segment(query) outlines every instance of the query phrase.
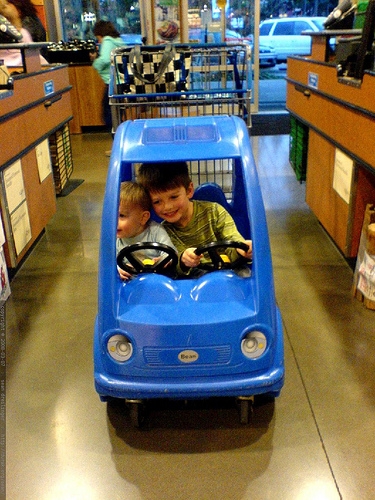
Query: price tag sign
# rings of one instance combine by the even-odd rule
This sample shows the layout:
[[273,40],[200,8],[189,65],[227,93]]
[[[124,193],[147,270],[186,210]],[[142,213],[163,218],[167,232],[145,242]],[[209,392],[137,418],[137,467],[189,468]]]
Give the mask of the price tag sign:
[[308,86],[313,88],[318,89],[318,82],[319,78],[318,74],[311,72],[309,72],[308,75]]
[[47,96],[54,93],[54,84],[53,80],[49,80],[49,81],[44,82],[44,92],[45,96]]

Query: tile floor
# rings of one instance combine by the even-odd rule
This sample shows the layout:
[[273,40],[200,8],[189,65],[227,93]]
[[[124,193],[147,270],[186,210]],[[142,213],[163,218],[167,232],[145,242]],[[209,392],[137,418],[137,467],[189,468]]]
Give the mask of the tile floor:
[[237,500],[371,500],[375,497],[375,314],[351,297],[352,272],[304,202],[304,185],[297,182],[288,163],[288,136],[254,137],[253,141],[267,213],[273,256],[277,297],[284,321],[286,357],[286,382],[280,398],[257,409],[250,426],[240,426],[234,406],[224,404],[220,409],[211,404],[181,408],[155,407],[150,431],[140,431],[129,427],[129,417],[120,406],[108,406],[99,401],[93,386],[92,341],[96,302],[97,267],[101,209],[108,160],[103,153],[111,146],[106,134],[95,133],[72,137],[74,160],[73,178],[82,178],[85,182],[66,197],[58,198],[58,209],[45,233],[12,282],[12,295],[6,306],[7,334],[7,380],[6,407],[7,429],[7,500],[203,500],[214,499]]

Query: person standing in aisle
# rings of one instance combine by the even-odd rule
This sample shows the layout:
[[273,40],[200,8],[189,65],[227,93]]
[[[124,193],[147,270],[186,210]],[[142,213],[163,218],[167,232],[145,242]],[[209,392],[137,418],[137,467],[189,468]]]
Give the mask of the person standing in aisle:
[[[110,77],[111,53],[114,49],[125,45],[125,42],[121,39],[120,34],[115,27],[110,21],[100,20],[94,25],[93,32],[100,45],[99,52],[91,53],[90,58],[93,63],[93,67],[97,70],[105,85],[102,103],[103,107],[103,115],[106,127],[109,132],[112,132],[112,120],[108,94],[108,89]],[[110,150],[105,154],[110,156]]]

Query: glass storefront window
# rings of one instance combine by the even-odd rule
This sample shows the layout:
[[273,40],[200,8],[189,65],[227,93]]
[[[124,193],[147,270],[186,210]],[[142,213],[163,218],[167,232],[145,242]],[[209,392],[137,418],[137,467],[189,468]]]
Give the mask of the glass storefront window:
[[111,21],[120,33],[125,35],[137,34],[141,34],[140,13],[139,4],[137,0],[60,0],[60,6],[64,41],[78,39],[83,40],[94,39],[93,28],[97,20],[102,19]]
[[[221,17],[221,11],[218,7],[218,2],[215,0],[204,1],[188,0],[188,14],[189,36],[189,40],[208,41],[212,41],[216,42],[221,41],[222,34],[221,31],[223,24]],[[246,2],[242,0],[227,0],[225,7],[225,24],[226,28],[225,39],[244,38],[251,42],[252,38],[254,22],[254,3]]]
[[[204,42],[227,40],[235,40],[241,38],[251,45],[253,55],[252,78],[253,111],[272,111],[285,110],[286,94],[286,80],[287,60],[285,55],[301,54],[305,55],[309,53],[309,37],[299,34],[303,31],[310,30],[317,31],[322,28],[322,23],[332,6],[328,0],[309,0],[292,2],[257,0],[250,2],[246,0],[188,0],[189,12],[189,39]],[[281,20],[282,23],[275,25],[275,31],[270,33],[271,25],[263,25],[259,38],[259,26],[261,21],[266,19]],[[220,11],[216,5],[225,3],[225,34],[223,38],[223,23],[219,21]],[[209,13],[207,18],[205,12]],[[274,36],[265,36],[270,34]]]
[[[265,2],[258,0],[251,2],[247,0],[187,0],[187,29],[184,23],[184,36],[190,41],[199,43],[242,39],[251,46],[253,54],[251,83],[252,87],[254,112],[261,110],[285,109],[286,91],[286,61],[279,61],[275,48],[264,34],[259,38],[259,24],[262,19],[269,18],[277,19],[284,16],[299,21],[304,10],[308,16],[313,16],[312,0],[305,0],[306,10],[296,9],[287,12],[285,2]],[[141,32],[141,16],[143,16],[144,30],[146,25],[145,16],[151,19],[150,9],[154,6],[178,4],[186,8],[186,4],[180,0],[156,0],[150,3],[146,0],[142,3],[148,9],[147,13],[140,13],[140,0],[59,0],[61,15],[63,41],[76,39],[85,40],[94,39],[93,26],[98,19],[110,20],[128,43],[140,42]],[[320,0],[318,13],[322,16],[327,10],[328,0]],[[185,10],[179,22],[186,22]],[[156,14],[154,22],[158,21]],[[306,42],[307,37],[302,37]],[[254,56],[256,50],[258,56]]]
[[[248,83],[252,90],[252,111],[256,109],[254,105],[255,87],[259,73],[258,69],[254,64],[254,54],[255,26],[256,20],[255,11],[258,1],[250,2],[242,0],[224,0],[225,8],[221,0],[188,0],[188,16],[189,40],[199,42],[212,42],[217,43],[223,41],[242,42],[250,45],[252,54],[252,62],[249,74]],[[219,3],[224,9],[218,9]],[[223,12],[226,19],[221,18]]]

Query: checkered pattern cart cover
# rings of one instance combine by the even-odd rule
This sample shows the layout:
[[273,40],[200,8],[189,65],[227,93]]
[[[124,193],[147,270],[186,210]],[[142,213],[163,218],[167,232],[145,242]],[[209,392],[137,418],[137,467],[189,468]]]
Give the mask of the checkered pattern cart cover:
[[124,93],[142,94],[178,92],[187,90],[186,82],[190,67],[191,52],[188,47],[181,46],[177,47],[171,44],[167,44],[162,51],[159,46],[154,49],[137,45],[122,52],[123,87]]
[[251,126],[250,108],[251,92],[249,88],[251,79],[251,52],[248,44],[234,42],[218,44],[169,44],[161,46],[133,46],[116,49],[112,54],[111,76],[109,93],[114,129],[123,121],[130,119],[178,116],[192,116],[226,114],[239,116],[244,119],[249,127]]

